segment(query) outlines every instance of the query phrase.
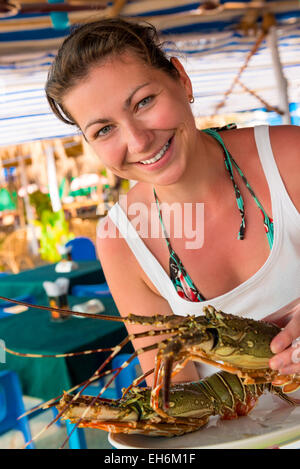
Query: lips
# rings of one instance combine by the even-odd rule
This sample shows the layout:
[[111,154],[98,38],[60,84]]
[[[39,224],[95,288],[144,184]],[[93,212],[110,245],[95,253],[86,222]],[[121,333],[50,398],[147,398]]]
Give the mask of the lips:
[[163,157],[169,148],[172,142],[174,136],[173,135],[161,149],[160,151],[155,154],[151,157],[147,159],[141,160],[135,163],[141,165],[142,165],[146,167],[150,165],[151,166],[153,165],[163,158]]
[[150,164],[152,164],[159,160],[163,157],[170,145],[171,138],[162,148],[155,156],[150,159],[140,161],[140,163],[145,165]]

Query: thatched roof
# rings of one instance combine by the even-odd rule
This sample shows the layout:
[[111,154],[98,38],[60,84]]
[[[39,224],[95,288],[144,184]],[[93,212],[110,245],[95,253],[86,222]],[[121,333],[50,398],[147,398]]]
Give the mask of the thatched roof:
[[[157,27],[163,40],[173,41],[166,44],[166,50],[171,55],[177,56],[183,61],[192,81],[195,99],[193,110],[196,117],[206,117],[220,112],[227,114],[265,108],[265,103],[278,107],[278,91],[267,38],[263,40],[244,71],[241,82],[237,83],[230,95],[226,94],[255,44],[258,33],[264,25],[264,14],[272,14],[276,22],[279,51],[284,73],[288,82],[290,103],[299,103],[300,78],[298,53],[300,44],[300,9],[298,0],[246,0],[242,1],[216,0],[200,0],[196,3],[189,0],[118,0],[112,3],[123,17],[149,21]],[[77,135],[76,129],[59,121],[50,110],[45,98],[44,85],[49,67],[61,42],[69,33],[71,24],[95,19],[97,15],[112,14],[112,10],[102,8],[109,3],[104,0],[70,0],[56,5],[36,0],[20,1],[19,15],[0,18],[0,147],[30,141]],[[54,7],[68,15],[69,24],[63,29],[58,29],[50,14],[38,13]],[[224,101],[222,109],[216,107]]]

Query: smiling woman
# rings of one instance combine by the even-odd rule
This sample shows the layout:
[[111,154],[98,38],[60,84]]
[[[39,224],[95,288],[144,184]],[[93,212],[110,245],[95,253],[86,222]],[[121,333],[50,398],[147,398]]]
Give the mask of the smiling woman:
[[[108,284],[121,315],[132,313],[144,315],[163,314],[201,314],[203,306],[210,304],[229,313],[262,319],[280,309],[283,330],[272,342],[273,352],[278,353],[269,364],[283,372],[300,373],[300,364],[292,362],[293,342],[300,334],[300,307],[298,303],[291,309],[288,305],[300,297],[300,196],[299,181],[300,161],[299,128],[290,126],[274,127],[210,129],[198,131],[191,108],[193,93],[191,82],[179,60],[165,56],[154,27],[117,19],[100,20],[76,28],[64,42],[51,68],[46,86],[48,101],[55,114],[64,122],[78,126],[105,166],[118,176],[139,181],[129,192],[123,205],[116,204],[98,229],[97,249]],[[199,377],[196,368],[190,364],[174,378],[186,381]],[[144,372],[154,367],[155,350],[139,356]],[[203,243],[187,243],[190,232],[204,231]],[[139,222],[151,236],[138,236],[135,215],[140,212]],[[142,348],[151,347],[155,339],[143,339]],[[127,330],[135,333],[145,329],[130,325]],[[205,208],[203,217],[198,217],[200,204]],[[140,349],[141,344],[136,340],[133,345]],[[161,230],[152,229],[160,224]]]
[[[64,44],[64,54],[68,53],[68,60],[63,59],[59,54],[50,73],[46,89],[50,105],[57,115],[65,121],[79,126],[86,139],[101,158],[103,163],[117,175],[129,179],[151,181],[153,171],[168,169],[168,173],[160,171],[157,183],[171,183],[178,176],[175,169],[169,168],[173,150],[173,137],[188,140],[186,134],[194,127],[194,141],[197,134],[193,116],[188,102],[192,95],[191,83],[179,61],[175,58],[168,60],[156,44],[156,33],[152,26],[143,27],[118,20],[106,20],[103,22],[86,25],[69,37]],[[122,87],[120,87],[120,77],[122,77]]]

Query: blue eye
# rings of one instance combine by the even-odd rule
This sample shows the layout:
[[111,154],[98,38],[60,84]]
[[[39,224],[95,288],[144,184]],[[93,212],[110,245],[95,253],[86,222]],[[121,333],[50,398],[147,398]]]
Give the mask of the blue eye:
[[153,97],[154,96],[149,96],[143,99],[137,104],[137,108],[142,107],[143,107],[148,104],[148,103],[152,101]]
[[94,138],[97,138],[99,136],[103,136],[107,135],[110,131],[112,127],[111,125],[106,125],[108,126],[105,126],[96,132]]

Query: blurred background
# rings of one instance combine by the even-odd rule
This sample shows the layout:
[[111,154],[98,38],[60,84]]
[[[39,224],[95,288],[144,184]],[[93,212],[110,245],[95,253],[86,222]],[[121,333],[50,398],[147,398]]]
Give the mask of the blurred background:
[[[131,182],[118,179],[103,167],[77,130],[60,122],[51,112],[45,97],[44,86],[48,69],[62,40],[68,35],[73,25],[93,20],[98,16],[120,16],[153,23],[157,27],[168,54],[179,57],[192,79],[195,99],[193,110],[199,128],[223,125],[234,121],[240,127],[267,123],[271,125],[290,123],[299,125],[300,77],[299,51],[300,47],[300,4],[298,0],[233,1],[217,0],[122,0],[111,2],[104,0],[50,0],[46,2],[39,0],[0,0],[0,244],[15,230],[23,230],[24,250],[34,263],[58,261],[59,255],[56,246],[61,237],[62,242],[85,233],[94,240],[96,222],[117,199],[120,193],[126,193]],[[4,258],[11,247],[8,242],[0,252],[0,270],[19,270]],[[42,238],[51,225],[54,230],[55,243]]]
[[[49,305],[44,283],[55,283],[62,274],[68,279],[69,288],[67,298],[64,292],[59,292],[56,301],[64,297],[69,308],[95,308],[95,298],[101,312],[111,315],[118,315],[95,250],[96,225],[118,199],[135,182],[117,178],[107,170],[86,143],[79,131],[62,123],[52,114],[45,96],[44,87],[48,71],[60,45],[75,24],[91,21],[103,16],[119,16],[140,21],[148,21],[156,26],[167,54],[180,58],[192,81],[195,101],[192,105],[197,125],[200,129],[234,123],[238,126],[300,124],[300,0],[294,0],[115,0],[0,0],[0,295],[38,305]],[[7,354],[3,361],[0,354],[0,448],[20,448],[50,422],[53,416],[51,409],[42,414],[30,413],[30,424],[17,416],[34,406],[89,378],[105,358],[102,353],[75,358],[26,358]],[[0,353],[2,342],[11,349],[34,354],[61,354],[115,345],[128,334],[121,323],[87,318],[83,319],[58,317],[31,307],[11,307],[11,303],[0,302]],[[105,431],[76,429],[69,443],[70,448],[111,448]],[[71,430],[59,421],[31,447],[42,448],[58,448]],[[108,391],[108,397],[118,397],[121,389],[130,383],[115,383]],[[72,246],[70,264],[66,258],[66,246]],[[95,386],[96,395],[104,384],[103,380]],[[56,270],[68,264],[70,270]]]

